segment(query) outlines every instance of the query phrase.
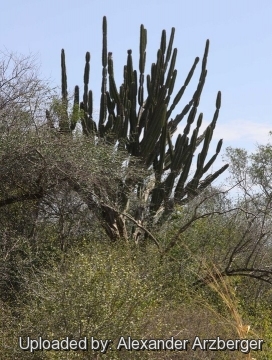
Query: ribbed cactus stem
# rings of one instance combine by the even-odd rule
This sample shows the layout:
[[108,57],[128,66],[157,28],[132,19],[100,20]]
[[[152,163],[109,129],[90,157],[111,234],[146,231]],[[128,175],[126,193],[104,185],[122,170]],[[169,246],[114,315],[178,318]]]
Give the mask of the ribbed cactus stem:
[[83,100],[84,106],[84,110],[87,114],[88,108],[88,86],[89,82],[90,66],[90,54],[91,53],[87,52],[85,58],[86,64],[85,62],[84,77],[84,91]]
[[61,75],[62,93],[62,99],[64,103],[67,103],[67,76],[66,71],[65,54],[64,49],[62,49],[61,52]]
[[77,86],[75,86],[74,95],[74,102],[72,112],[71,123],[70,127],[72,131],[75,129],[77,122],[79,119],[80,114],[79,111],[79,87]]
[[61,51],[61,69],[62,99],[62,106],[60,118],[59,123],[60,132],[66,133],[70,131],[70,127],[68,113],[67,111],[68,107],[68,102],[67,81],[66,67],[65,58],[65,53],[63,48]]
[[105,15],[103,18],[103,23],[102,28],[103,34],[102,55],[102,80],[101,93],[100,106],[99,127],[99,131],[101,136],[103,137],[105,133],[105,128],[104,124],[106,120],[107,112],[107,94],[106,96],[107,88],[107,68],[108,60],[107,62],[108,57],[107,48],[107,20]]

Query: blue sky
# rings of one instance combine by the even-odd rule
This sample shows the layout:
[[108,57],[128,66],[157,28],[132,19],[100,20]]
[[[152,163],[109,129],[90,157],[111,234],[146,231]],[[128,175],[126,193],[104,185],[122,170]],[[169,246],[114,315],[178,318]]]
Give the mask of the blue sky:
[[[86,50],[91,52],[90,88],[94,91],[94,108],[98,108],[101,83],[102,16],[106,14],[108,22],[108,51],[112,51],[117,85],[121,84],[122,69],[126,61],[127,48],[133,50],[134,67],[138,70],[139,29],[142,23],[148,31],[146,72],[149,72],[151,63],[155,61],[162,29],[166,30],[169,38],[171,27],[176,27],[176,32],[174,46],[178,48],[176,67],[178,71],[175,91],[182,85],[196,56],[202,57],[206,39],[210,38],[210,49],[208,61],[208,74],[199,108],[204,114],[204,124],[208,124],[212,119],[217,91],[222,90],[222,108],[214,135],[214,149],[220,137],[224,139],[224,146],[243,147],[249,150],[254,150],[256,143],[266,143],[269,138],[268,133],[272,128],[272,22],[272,0],[251,1],[237,0],[222,1],[202,0],[183,1],[179,0],[139,0],[135,1],[107,0],[102,1],[94,0],[8,0],[1,3],[1,41],[0,48],[25,54],[35,53],[41,65],[40,70],[43,78],[50,78],[52,85],[60,85],[60,52],[63,47],[66,53],[68,85],[72,93],[75,84],[82,88],[84,63]],[[199,76],[200,65],[177,111],[180,111],[192,95]]]

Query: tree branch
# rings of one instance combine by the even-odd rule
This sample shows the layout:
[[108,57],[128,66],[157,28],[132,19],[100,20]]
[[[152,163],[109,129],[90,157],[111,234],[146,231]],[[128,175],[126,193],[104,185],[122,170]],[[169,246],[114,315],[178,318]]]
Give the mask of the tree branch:
[[12,196],[8,198],[1,200],[0,201],[0,207],[2,207],[15,203],[25,201],[34,200],[42,198],[44,195],[42,188],[38,192],[34,193],[27,193],[23,195],[19,196]]

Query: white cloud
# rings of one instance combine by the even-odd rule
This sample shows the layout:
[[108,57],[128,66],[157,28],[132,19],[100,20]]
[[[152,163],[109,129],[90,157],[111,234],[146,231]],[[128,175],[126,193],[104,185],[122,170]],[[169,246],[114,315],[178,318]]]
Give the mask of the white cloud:
[[[248,142],[250,146],[251,145],[257,143],[266,143],[268,139],[268,135],[272,128],[272,124],[264,123],[259,123],[248,120],[238,119],[234,119],[227,122],[223,123],[221,119],[217,124],[214,132],[213,139],[218,139],[223,138],[225,142],[236,142],[240,140],[244,142]],[[204,125],[207,126],[209,122],[203,121]]]

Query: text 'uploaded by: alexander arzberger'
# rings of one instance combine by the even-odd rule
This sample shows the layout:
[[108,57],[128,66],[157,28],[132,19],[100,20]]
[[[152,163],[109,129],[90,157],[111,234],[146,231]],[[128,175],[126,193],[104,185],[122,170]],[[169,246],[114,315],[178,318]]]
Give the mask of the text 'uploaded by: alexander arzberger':
[[129,336],[126,337],[122,336],[115,342],[109,339],[100,340],[93,337],[88,338],[86,337],[78,340],[67,338],[60,340],[50,340],[39,337],[37,339],[25,338],[19,337],[19,347],[21,350],[28,351],[32,353],[38,351],[90,351],[104,353],[112,350],[127,351],[186,351],[190,350],[194,351],[198,350],[207,351],[239,351],[246,354],[252,350],[255,351],[261,351],[265,340],[259,339],[229,339],[225,340],[220,338],[219,336],[213,339],[202,339],[197,336],[192,340],[186,339],[176,339],[172,336],[167,339],[134,339]]

